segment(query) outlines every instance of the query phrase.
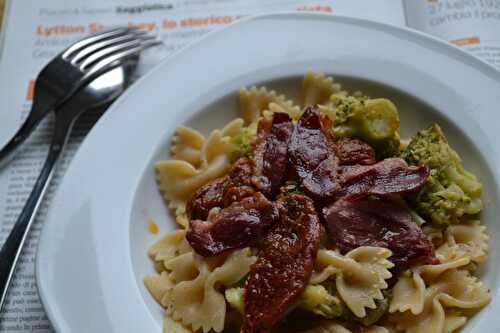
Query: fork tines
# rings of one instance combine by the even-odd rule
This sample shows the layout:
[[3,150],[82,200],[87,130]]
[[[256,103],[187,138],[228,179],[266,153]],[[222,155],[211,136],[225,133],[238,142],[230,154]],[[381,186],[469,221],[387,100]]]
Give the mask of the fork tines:
[[154,35],[132,28],[118,28],[94,35],[76,43],[63,52],[62,57],[78,68],[88,76],[93,76],[100,72],[108,70],[120,63],[120,61],[138,54],[145,49],[161,44]]

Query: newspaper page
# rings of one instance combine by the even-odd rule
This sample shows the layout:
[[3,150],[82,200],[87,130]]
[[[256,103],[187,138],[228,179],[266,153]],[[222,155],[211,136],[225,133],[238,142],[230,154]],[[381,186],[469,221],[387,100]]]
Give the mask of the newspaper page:
[[[2,50],[0,61],[0,146],[4,145],[20,125],[30,110],[35,76],[49,60],[72,42],[90,33],[99,31],[109,26],[125,25],[138,27],[155,33],[163,40],[164,45],[145,54],[140,70],[142,74],[174,51],[210,31],[229,24],[243,16],[273,11],[312,11],[341,14],[366,18],[397,25],[404,25],[403,2],[394,0],[369,1],[359,0],[171,0],[126,1],[109,0],[75,1],[53,0],[15,0],[8,3],[4,25]],[[34,265],[38,238],[53,194],[67,166],[82,140],[99,115],[92,113],[78,123],[76,127],[30,233],[13,280],[5,306],[0,316],[0,332],[53,332],[38,296],[34,274]],[[29,194],[44,160],[50,140],[53,123],[50,116],[30,138],[16,157],[6,168],[0,170],[0,245],[4,241],[17,218]]]
[[461,47],[485,61],[500,68],[500,0],[404,0],[407,23],[409,27],[434,35]]

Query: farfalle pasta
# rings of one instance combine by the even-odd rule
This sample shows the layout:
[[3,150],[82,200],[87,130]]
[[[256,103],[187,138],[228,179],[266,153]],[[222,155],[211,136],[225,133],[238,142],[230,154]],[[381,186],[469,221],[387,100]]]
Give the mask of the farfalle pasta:
[[443,257],[443,260],[450,260],[450,258],[463,257],[468,257],[472,262],[480,264],[485,262],[487,258],[488,244],[489,237],[486,231],[486,227],[479,224],[479,221],[474,221],[464,225],[454,225],[448,226],[444,232],[444,237],[446,242],[437,249],[437,254]]
[[419,314],[423,311],[425,288],[426,288],[425,283],[419,273],[412,273],[408,272],[408,274],[401,275],[393,288],[393,295],[389,309],[389,313],[410,311],[413,314]]
[[250,89],[244,88],[240,89],[239,96],[240,110],[242,118],[244,119],[246,123],[251,123],[257,121],[261,116],[263,111],[269,110],[272,103],[275,111],[278,106],[279,109],[284,111],[289,114],[293,118],[297,118],[300,113],[300,108],[294,104],[291,100],[287,100],[284,95],[279,95],[273,90],[269,90],[264,87],[256,88],[258,87],[251,87]]
[[332,77],[326,77],[323,73],[319,73],[308,71],[304,76],[302,85],[302,89],[303,105],[328,104],[330,100],[331,95],[336,94],[346,94],[346,92],[342,90],[342,86],[338,83],[334,81]]
[[204,136],[196,130],[188,127],[180,126],[176,130],[176,132],[172,139],[171,148],[171,155],[173,159],[185,161],[191,164],[195,167],[199,166],[201,162],[201,150],[204,145],[205,141]]
[[466,313],[459,310],[469,310],[478,309],[488,304],[490,300],[490,296],[487,289],[474,277],[466,270],[453,268],[444,272],[440,276],[427,286],[423,296],[423,303],[420,312],[416,314],[408,312],[399,313],[390,319],[396,323],[398,328],[406,332],[416,333],[452,332],[466,323]]
[[229,136],[223,136],[222,132],[218,130],[214,130],[205,141],[200,151],[200,166],[198,169],[192,164],[184,160],[177,160],[175,159],[157,162],[155,166],[159,188],[170,207],[175,210],[177,215],[184,214],[186,202],[195,190],[208,182],[224,174],[230,168],[230,154],[233,148]]
[[[205,262],[194,253],[180,261],[176,261],[166,266],[167,270],[171,269],[175,285],[166,295],[163,300],[169,314],[176,320],[181,321],[185,326],[190,327],[195,331],[200,329],[205,333],[211,330],[219,333],[223,330],[226,312],[226,304],[224,296],[216,287],[226,287],[235,284],[247,274],[250,266],[256,260],[247,248],[233,253],[219,265],[212,267],[209,262]],[[190,277],[185,274],[186,266],[197,271],[197,275]]]
[[487,262],[489,236],[477,214],[483,205],[480,197],[482,186],[477,178],[465,169],[456,152],[452,150],[438,125],[423,130],[408,140],[400,140],[397,106],[384,96],[372,99],[359,92],[349,93],[331,77],[321,73],[309,72],[303,77],[301,104],[265,87],[242,88],[239,92],[240,116],[205,136],[193,128],[179,126],[170,143],[171,158],[155,164],[158,188],[180,227],[157,240],[147,252],[157,272],[144,278],[144,285],[156,301],[165,311],[164,332],[173,333],[225,332],[256,333],[452,333],[466,325],[468,318],[490,302],[490,293],[476,275],[479,267]]
[[168,322],[174,326],[179,326],[172,319],[181,323],[186,327],[196,331],[200,329],[204,332],[214,331],[221,332],[224,325],[226,310],[226,304],[224,295],[219,288],[230,286],[236,283],[248,273],[250,265],[256,261],[249,248],[236,251],[227,257],[219,258],[213,258],[208,262],[191,250],[185,239],[185,230],[178,230],[166,235],[151,248],[149,253],[152,258],[163,266],[161,274],[149,276],[144,279],[145,285],[158,303],[165,307],[167,313],[171,317]]
[[328,250],[319,250],[316,265],[320,268],[320,272],[312,278],[312,282],[320,283],[329,278],[329,274],[335,275],[335,280],[337,291],[347,306],[356,316],[361,318],[366,316],[366,308],[376,308],[375,300],[383,299],[382,290],[388,287],[386,280],[392,276],[389,269],[394,266],[387,258],[392,254],[388,249],[372,247],[360,247],[349,252],[344,256],[334,251]]

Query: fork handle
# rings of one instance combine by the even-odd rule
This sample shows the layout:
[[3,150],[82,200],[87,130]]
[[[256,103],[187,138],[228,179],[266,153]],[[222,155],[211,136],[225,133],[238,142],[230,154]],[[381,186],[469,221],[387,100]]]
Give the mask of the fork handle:
[[14,151],[24,142],[29,135],[36,127],[44,117],[48,114],[51,109],[47,107],[42,107],[34,101],[30,112],[28,116],[22,125],[15,134],[0,151],[0,169],[6,165],[12,159],[14,155]]
[[28,233],[37,213],[49,183],[53,175],[54,168],[62,152],[70,132],[72,123],[68,123],[63,117],[56,117],[56,121],[52,140],[46,160],[29,197],[22,211],[13,227],[0,252],[0,311],[4,304],[9,286],[18,260]]

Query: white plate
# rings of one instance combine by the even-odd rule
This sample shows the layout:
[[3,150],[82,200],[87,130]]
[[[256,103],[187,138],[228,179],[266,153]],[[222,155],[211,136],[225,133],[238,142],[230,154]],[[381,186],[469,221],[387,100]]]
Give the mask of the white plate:
[[[160,332],[162,313],[143,286],[142,277],[154,270],[146,254],[148,246],[159,237],[147,233],[146,220],[151,217],[159,223],[161,235],[175,226],[154,184],[153,162],[167,156],[169,138],[178,124],[188,123],[204,131],[219,127],[235,115],[237,88],[277,79],[283,80],[269,84],[296,95],[300,76],[309,68],[345,77],[346,84],[366,90],[374,96],[384,96],[395,100],[401,112],[403,137],[436,119],[442,124],[452,143],[463,156],[467,166],[479,175],[486,185],[483,221],[488,225],[492,238],[489,264],[484,271],[484,281],[492,290],[493,302],[476,316],[467,326],[466,332],[492,332],[500,330],[499,260],[500,251],[498,215],[499,175],[495,167],[498,163],[499,147],[493,144],[499,142],[500,74],[488,65],[440,41],[409,30],[358,19],[328,15],[285,13],[250,18],[206,37],[165,61],[135,85],[113,105],[82,145],[57,192],[41,237],[37,260],[37,281],[41,297],[54,327],[61,332]],[[378,82],[381,86],[360,79]]]

